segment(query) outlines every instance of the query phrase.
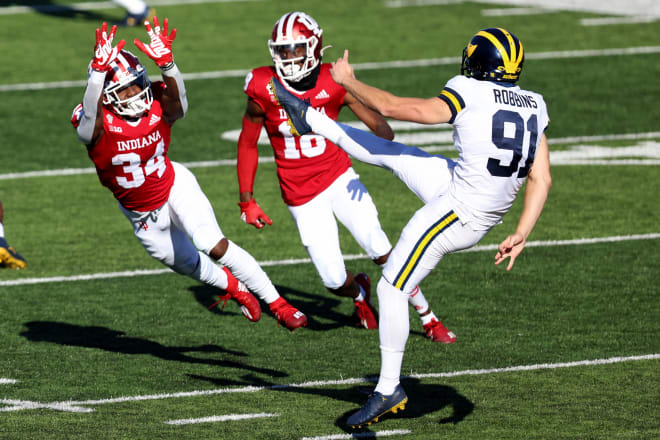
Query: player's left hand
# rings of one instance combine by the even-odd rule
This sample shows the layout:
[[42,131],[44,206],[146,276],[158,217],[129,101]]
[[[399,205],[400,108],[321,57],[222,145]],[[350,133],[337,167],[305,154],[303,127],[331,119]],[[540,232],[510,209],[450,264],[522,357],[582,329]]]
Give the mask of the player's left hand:
[[330,72],[333,79],[337,84],[343,85],[346,80],[353,78],[355,78],[353,67],[349,63],[348,59],[349,51],[345,49],[344,56],[336,61],[331,63],[331,67]]
[[145,27],[150,38],[150,43],[147,45],[138,39],[134,39],[134,44],[160,67],[165,67],[173,62],[172,44],[176,36],[176,28],[168,36],[168,19],[164,18],[162,32],[157,16],[153,17],[154,28],[152,29],[151,24],[145,20]]
[[116,57],[125,45],[125,40],[122,40],[113,48],[113,40],[118,26],[113,25],[109,34],[107,28],[107,23],[103,22],[102,27],[96,29],[96,41],[94,51],[94,58],[92,61],[91,68],[99,72],[105,72],[108,68],[110,64]]
[[508,272],[513,266],[516,258],[522,251],[525,245],[526,240],[522,234],[517,232],[508,237],[499,244],[498,251],[495,257],[495,264],[498,265],[507,258],[511,258],[506,269]]

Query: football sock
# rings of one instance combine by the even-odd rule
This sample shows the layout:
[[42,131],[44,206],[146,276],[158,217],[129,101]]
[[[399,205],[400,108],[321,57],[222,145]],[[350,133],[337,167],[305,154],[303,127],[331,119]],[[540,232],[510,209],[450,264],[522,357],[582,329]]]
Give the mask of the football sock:
[[0,238],[3,237],[4,237],[4,228],[3,223],[0,222]]
[[411,293],[408,298],[409,302],[415,309],[420,315],[428,311],[429,311],[429,306],[428,302],[424,296],[419,286],[416,286]]
[[189,276],[206,284],[211,285],[224,290],[228,287],[228,281],[227,276],[220,266],[219,266],[207,255],[205,253],[199,252],[199,262],[196,268]]
[[255,259],[247,252],[230,240],[228,240],[229,244],[225,253],[219,262],[228,268],[235,277],[246,285],[250,291],[269,304],[281,297],[271,281]]
[[390,395],[398,384],[404,351],[408,336],[409,330],[408,307],[408,296],[381,277],[377,286],[380,318],[379,323],[379,331],[381,358],[381,367],[379,381],[375,390],[385,395]]
[[437,320],[437,319],[436,315],[432,312],[431,311],[428,315],[422,316],[420,317],[423,325],[425,325],[429,323],[434,319]]

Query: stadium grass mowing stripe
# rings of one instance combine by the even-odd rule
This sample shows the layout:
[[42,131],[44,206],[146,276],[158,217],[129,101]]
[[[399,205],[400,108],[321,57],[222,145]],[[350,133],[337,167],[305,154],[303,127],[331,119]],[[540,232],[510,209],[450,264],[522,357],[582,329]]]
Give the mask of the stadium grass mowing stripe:
[[[23,285],[64,282],[86,281],[90,280],[141,276],[150,275],[158,275],[173,272],[170,268],[162,268],[164,269],[142,270],[101,273],[70,276],[19,279],[15,280],[0,281],[0,285],[5,287]],[[526,247],[545,247],[594,244],[601,243],[611,243],[623,241],[644,240],[651,240],[660,238],[660,233],[651,233],[647,234],[640,234],[594,238],[588,238],[564,240],[534,241],[530,241],[526,243]],[[295,265],[311,263],[311,259],[307,258],[301,258],[299,259],[291,259],[264,261],[258,263],[261,267]],[[476,252],[498,250],[498,244],[476,246],[456,253]],[[349,261],[369,258],[366,254],[343,255],[344,261]]]
[[214,416],[192,419],[183,419],[166,421],[162,423],[172,425],[184,425],[204,423],[209,423],[231,421],[235,421],[260,418],[277,417],[280,415],[273,413],[256,413],[252,414],[234,414],[219,416]]
[[[221,388],[209,390],[122,397],[96,400],[78,401],[69,401],[45,403],[31,401],[0,399],[0,404],[10,405],[0,409],[0,412],[6,412],[30,409],[51,409],[66,412],[91,412],[96,410],[85,406],[92,406],[117,403],[204,396],[234,393],[251,393],[269,390],[277,390],[293,388],[304,388],[325,386],[348,385],[369,382],[375,383],[379,379],[375,377],[363,377],[337,380],[313,381],[296,384],[290,384],[266,386],[250,386],[234,388]],[[597,366],[628,362],[634,362],[660,359],[660,353],[653,354],[630,356],[620,356],[602,359],[576,361],[572,362],[551,363],[515,366],[488,369],[456,371],[454,372],[414,374],[401,376],[402,379],[411,378],[421,379],[426,378],[439,378],[506,373],[513,372],[547,370],[566,368]]]

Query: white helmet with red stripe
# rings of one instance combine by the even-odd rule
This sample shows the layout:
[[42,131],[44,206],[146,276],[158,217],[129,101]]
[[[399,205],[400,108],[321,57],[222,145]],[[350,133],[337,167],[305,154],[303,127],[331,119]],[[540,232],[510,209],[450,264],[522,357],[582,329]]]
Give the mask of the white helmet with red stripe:
[[[153,101],[153,96],[149,79],[146,70],[137,57],[127,50],[122,50],[109,65],[108,71],[106,75],[103,93],[103,105],[110,107],[112,111],[118,115],[130,118],[138,118],[147,113],[149,110]],[[137,85],[141,90],[140,92],[123,100],[119,98],[119,93],[126,88],[133,85]]]
[[322,55],[322,31],[315,20],[307,14],[302,12],[291,12],[282,16],[276,23],[273,29],[271,39],[267,42],[276,69],[279,76],[286,81],[297,82],[311,73],[320,63]]

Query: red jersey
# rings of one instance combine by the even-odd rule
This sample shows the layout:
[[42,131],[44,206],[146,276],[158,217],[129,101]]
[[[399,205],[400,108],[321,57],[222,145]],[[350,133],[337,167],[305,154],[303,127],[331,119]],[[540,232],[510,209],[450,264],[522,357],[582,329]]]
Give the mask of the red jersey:
[[111,190],[116,198],[126,209],[140,211],[152,211],[167,201],[174,179],[174,170],[167,154],[170,142],[171,126],[163,120],[163,112],[160,100],[163,83],[155,82],[153,85],[154,99],[148,114],[142,117],[135,126],[103,107],[104,133],[97,144],[88,150],[88,155],[95,165],[100,182]]
[[[288,118],[285,111],[277,102],[268,84],[271,78],[277,75],[274,67],[264,66],[252,70],[246,78],[245,93],[257,103],[265,112],[265,126],[274,152],[278,178],[280,183],[282,197],[287,205],[296,206],[306,203],[328,187],[352,165],[347,154],[333,143],[321,136],[312,133],[298,137],[292,136],[286,122]],[[300,99],[309,100],[312,107],[324,113],[336,121],[347,90],[333,81],[329,72],[330,64],[322,64],[315,87],[301,94],[292,90]]]

